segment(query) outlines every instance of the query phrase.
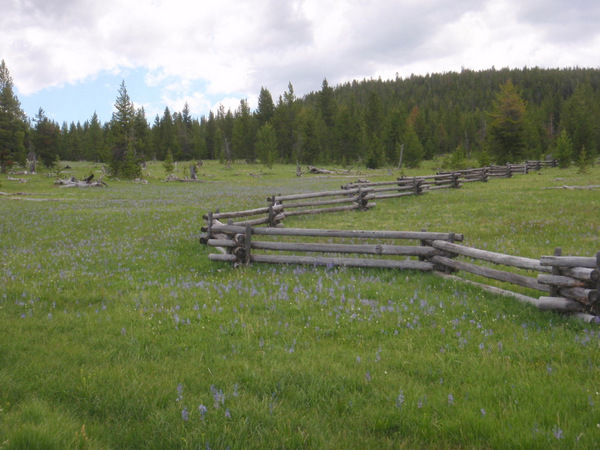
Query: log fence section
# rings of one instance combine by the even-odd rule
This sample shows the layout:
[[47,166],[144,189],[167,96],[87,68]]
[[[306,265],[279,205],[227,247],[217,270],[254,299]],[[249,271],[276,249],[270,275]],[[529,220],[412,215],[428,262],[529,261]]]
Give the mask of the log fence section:
[[[282,227],[285,217],[355,210],[365,211],[376,206],[375,200],[417,195],[440,189],[456,189],[469,182],[487,182],[489,178],[511,177],[513,173],[526,173],[530,170],[538,170],[542,167],[556,167],[556,160],[552,161],[529,161],[518,165],[494,166],[450,172],[439,172],[435,175],[408,177],[399,177],[394,181],[372,182],[356,182],[341,186],[341,190],[285,195],[274,195],[267,198],[268,206],[241,211],[220,213],[219,211],[212,213],[212,219],[221,221],[227,219],[231,225],[265,225],[269,227]],[[209,222],[207,213],[203,218]],[[205,229],[211,228],[208,224]],[[231,219],[243,219],[235,221]]]
[[[283,228],[257,228],[226,225],[212,225],[212,232],[221,237],[217,239],[207,239],[206,244],[212,247],[227,248],[226,254],[210,254],[209,259],[213,261],[225,261],[237,264],[260,263],[321,265],[335,266],[389,268],[432,271],[435,265],[427,259],[437,253],[435,248],[423,245],[424,241],[432,240],[463,241],[462,234],[426,232],[380,231],[313,229]],[[416,241],[415,245],[377,244],[363,243],[359,244],[341,243],[258,241],[255,236],[270,236],[287,237],[365,240],[409,240]],[[283,252],[331,254],[336,256],[313,255],[281,254]],[[252,250],[274,251],[280,254],[257,254]],[[359,257],[344,257],[337,255],[352,254]],[[407,259],[414,256],[419,259]]]
[[[460,245],[464,238],[463,234],[430,232],[341,230],[256,227],[213,223],[211,230],[214,237],[204,241],[208,246],[221,249],[219,254],[210,254],[209,259],[213,261],[224,261],[240,265],[255,263],[316,265],[359,267],[374,267],[407,270],[434,271],[442,275],[475,285],[487,291],[510,296],[534,305],[540,309],[582,314],[582,318],[588,320],[600,314],[600,252],[594,257],[560,256],[559,250],[552,256],[542,256],[539,260],[497,253]],[[416,244],[404,245],[375,243],[289,242],[256,240],[260,236],[311,238],[366,240],[413,240]],[[538,298],[450,275],[459,271],[466,272],[482,277],[538,291],[542,295]],[[475,264],[475,260],[537,273],[531,276]],[[468,258],[472,261],[459,261],[458,257]]]

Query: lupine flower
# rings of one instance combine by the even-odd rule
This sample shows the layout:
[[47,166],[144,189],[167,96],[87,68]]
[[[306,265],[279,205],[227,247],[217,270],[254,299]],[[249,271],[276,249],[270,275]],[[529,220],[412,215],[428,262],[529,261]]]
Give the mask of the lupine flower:
[[204,418],[207,412],[207,407],[205,405],[201,404],[200,404],[198,408],[199,411],[201,415],[201,419],[204,420]]
[[177,397],[176,401],[178,402],[182,400],[183,398],[183,386],[180,382],[177,387],[178,396]]
[[552,430],[553,434],[556,439],[564,439],[563,431],[557,426],[559,425],[555,425]]
[[231,418],[231,414],[229,408],[227,408],[225,412],[225,417],[230,419]]
[[402,389],[401,391],[400,389],[399,394],[396,400],[396,406],[398,409],[402,409],[401,408],[404,403],[405,399]]
[[483,409],[483,407],[480,411],[483,417],[484,415],[485,417],[486,413],[485,409]]
[[182,411],[182,420],[187,421],[189,420],[189,413],[186,407]]
[[371,375],[369,371],[367,371],[366,374],[366,380],[370,382],[372,380]]
[[448,403],[449,405],[453,405],[454,401],[454,398],[452,394],[449,394],[448,397]]

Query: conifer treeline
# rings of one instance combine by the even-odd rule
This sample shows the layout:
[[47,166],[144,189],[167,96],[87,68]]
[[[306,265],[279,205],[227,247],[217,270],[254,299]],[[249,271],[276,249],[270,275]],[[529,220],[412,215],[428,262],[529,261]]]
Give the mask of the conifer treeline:
[[414,166],[424,159],[457,152],[475,157],[484,154],[497,163],[537,158],[554,151],[558,137],[563,131],[570,141],[574,159],[582,152],[591,156],[599,154],[600,143],[600,70],[575,68],[569,69],[524,68],[495,70],[454,72],[388,80],[366,79],[332,87],[324,79],[320,89],[301,98],[296,97],[292,84],[275,102],[267,88],[261,88],[257,109],[252,111],[244,99],[235,111],[220,109],[199,118],[192,117],[187,103],[181,112],[172,112],[167,108],[149,124],[143,109],[135,109],[123,83],[119,91],[112,120],[102,125],[96,114],[83,123],[57,124],[46,117],[42,108],[32,121],[21,115],[22,126],[11,125],[0,116],[0,127],[14,127],[10,149],[4,144],[2,161],[12,158],[23,163],[28,153],[34,152],[49,166],[57,157],[63,160],[86,160],[110,163],[115,174],[143,159],[164,160],[170,150],[175,160],[214,159],[225,161],[259,161],[268,165],[276,161],[307,164],[351,164],[361,161],[371,168],[387,164],[398,165],[401,153],[405,165]]

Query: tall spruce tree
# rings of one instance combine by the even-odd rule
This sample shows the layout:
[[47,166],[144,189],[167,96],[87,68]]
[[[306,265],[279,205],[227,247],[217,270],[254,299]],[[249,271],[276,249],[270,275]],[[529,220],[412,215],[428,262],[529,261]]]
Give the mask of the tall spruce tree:
[[526,105],[524,101],[510,79],[506,83],[502,84],[498,93],[493,103],[493,107],[492,111],[488,113],[491,119],[488,129],[488,141],[489,147],[497,162],[501,164],[520,161],[525,154],[526,132],[527,134],[525,119]]
[[51,121],[47,118],[43,109],[39,108],[38,112],[34,118],[35,124],[32,135],[32,139],[33,149],[37,154],[46,168],[51,168],[58,156],[58,151],[60,135],[60,127],[55,123]]
[[120,86],[116,101],[111,123],[111,133],[113,148],[111,156],[110,167],[112,176],[120,176],[124,178],[135,178],[141,176],[141,168],[138,163],[138,158],[135,146],[135,135],[134,130],[135,112],[135,108],[128,93],[124,80],[123,80]]
[[258,127],[262,127],[266,123],[270,121],[274,114],[275,108],[273,100],[270,92],[265,87],[261,87],[260,93],[258,99],[258,106],[255,115],[257,122]]
[[21,108],[20,103],[14,92],[13,85],[13,80],[3,59],[0,63],[0,173],[6,173],[8,166],[16,162],[24,163],[26,158],[24,142],[26,126],[25,123],[25,115]]

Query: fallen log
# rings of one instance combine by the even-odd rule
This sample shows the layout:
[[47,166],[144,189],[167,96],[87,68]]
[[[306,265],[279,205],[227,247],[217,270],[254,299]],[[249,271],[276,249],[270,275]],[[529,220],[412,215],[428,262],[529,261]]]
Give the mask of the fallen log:
[[313,166],[308,166],[307,168],[309,172],[309,173],[316,174],[336,174],[339,172],[337,172],[322,168],[318,168]]

